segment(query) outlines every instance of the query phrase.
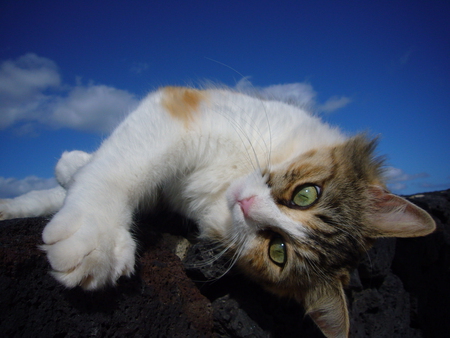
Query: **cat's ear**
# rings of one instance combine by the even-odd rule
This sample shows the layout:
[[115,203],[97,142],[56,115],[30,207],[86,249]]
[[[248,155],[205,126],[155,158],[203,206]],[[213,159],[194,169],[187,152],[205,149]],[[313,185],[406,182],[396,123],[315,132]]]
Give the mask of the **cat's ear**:
[[336,337],[343,338],[348,337],[349,327],[349,318],[345,296],[342,284],[340,281],[336,281],[335,285],[323,285],[317,286],[313,289],[308,291],[303,297],[302,302],[307,313],[321,330],[326,337]]
[[377,186],[370,186],[369,191],[373,203],[373,207],[370,216],[370,221],[376,233],[373,237],[412,237],[423,236],[429,234],[435,230],[436,226],[435,222],[427,212],[405,199],[390,193],[381,187]]

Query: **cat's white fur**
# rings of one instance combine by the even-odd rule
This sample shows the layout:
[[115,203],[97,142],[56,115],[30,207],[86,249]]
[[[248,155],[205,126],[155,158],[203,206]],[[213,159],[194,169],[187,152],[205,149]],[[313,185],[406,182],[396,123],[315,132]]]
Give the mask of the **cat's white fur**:
[[[261,221],[280,227],[296,236],[301,236],[301,227],[279,211],[272,199],[268,188],[257,180],[262,180],[261,171],[293,158],[311,149],[343,142],[345,138],[336,128],[332,128],[301,109],[277,101],[263,100],[227,90],[187,91],[194,96],[194,106],[182,88],[165,88],[148,95],[134,112],[130,114],[93,155],[80,152],[64,153],[56,168],[56,176],[61,186],[67,189],[67,197],[61,187],[43,192],[33,192],[0,205],[3,218],[44,215],[59,210],[43,232],[44,246],[57,279],[70,288],[82,284],[85,288],[93,289],[116,280],[119,276],[131,274],[134,270],[135,243],[130,233],[133,213],[138,207],[151,208],[158,192],[172,209],[194,220],[199,226],[201,237],[215,237],[217,233],[233,242],[237,228],[246,233],[248,240],[255,235]],[[243,218],[239,202],[252,196],[257,196],[254,203],[250,217]],[[185,105],[186,114],[174,114],[172,102],[177,110]]]

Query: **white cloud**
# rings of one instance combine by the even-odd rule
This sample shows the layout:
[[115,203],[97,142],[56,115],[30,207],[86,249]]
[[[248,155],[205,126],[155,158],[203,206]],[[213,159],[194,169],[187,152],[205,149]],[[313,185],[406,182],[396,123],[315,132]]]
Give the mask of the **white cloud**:
[[[78,77],[75,86],[61,83],[61,77],[56,63],[49,59],[32,53],[28,53],[14,60],[3,61],[0,65],[0,130],[10,127],[15,127],[18,134],[34,133],[37,125],[45,125],[54,128],[70,128],[84,131],[105,132],[111,131],[124,116],[137,106],[138,100],[132,93],[109,86],[92,84],[84,85]],[[343,97],[332,97],[322,104],[316,102],[317,93],[309,83],[295,83],[274,85],[265,87],[254,87],[246,77],[236,84],[237,89],[259,97],[284,101],[313,111],[324,112],[330,112],[343,107],[349,103],[350,99]],[[148,63],[136,63],[131,70],[139,74],[148,69]]]
[[60,86],[60,78],[56,64],[51,60],[29,53],[15,60],[8,60],[3,62],[0,66],[0,129],[3,129],[21,120],[31,120],[37,118],[39,109],[49,98],[45,93],[48,89]]
[[93,85],[89,86],[77,86],[70,91],[67,97],[57,97],[52,105],[50,115],[46,118],[40,121],[56,127],[67,127],[79,130],[96,131],[109,132],[122,120],[125,115],[137,105],[137,101],[134,95],[126,91],[102,85]]
[[1,63],[0,68],[0,129],[4,129],[15,125],[20,122],[26,124],[27,128],[20,127],[22,132],[26,129],[32,132],[34,124],[42,124],[56,128],[66,127],[86,131],[106,132],[111,130],[123,117],[127,113],[137,105],[138,101],[134,95],[126,91],[103,85],[83,85],[78,77],[76,86],[62,85],[57,66],[52,60],[29,53],[15,60],[8,60]]
[[331,112],[341,108],[347,105],[352,101],[348,98],[343,96],[341,97],[333,96],[324,103],[320,104],[316,102],[317,93],[314,89],[311,84],[305,82],[274,85],[263,87],[254,87],[247,77],[245,77],[236,84],[236,89],[242,92],[258,97],[271,100],[277,100],[298,106],[310,110],[320,112]]
[[0,67],[0,93],[13,99],[22,99],[53,86],[59,86],[60,82],[60,78],[56,64],[49,59],[37,56],[36,54],[30,53],[20,57],[16,61],[10,60],[4,61]]
[[33,190],[41,190],[54,188],[58,185],[56,179],[52,178],[47,179],[43,178],[39,178],[35,176],[29,176],[22,179],[8,178],[0,177],[0,198],[12,198],[26,193]]

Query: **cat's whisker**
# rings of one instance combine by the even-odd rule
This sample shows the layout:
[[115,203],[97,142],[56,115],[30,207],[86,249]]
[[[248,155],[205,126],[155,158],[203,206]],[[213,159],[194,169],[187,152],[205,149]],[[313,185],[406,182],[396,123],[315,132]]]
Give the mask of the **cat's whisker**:
[[267,165],[266,163],[267,170],[271,171],[270,170],[271,166],[272,144],[272,135],[271,126],[267,110],[262,100],[260,100],[260,102],[262,106],[264,111],[264,115],[266,119],[269,137],[269,145],[266,144],[264,140],[264,143],[267,149]]
[[207,259],[200,262],[196,262],[192,264],[188,265],[191,267],[201,267],[208,266],[218,261],[222,256],[228,252],[229,248],[223,248],[220,252],[216,253],[215,252],[218,248],[222,248],[224,246],[219,244],[218,245],[208,250],[213,253],[213,256]]
[[[199,263],[192,264],[191,267],[201,267],[208,266],[216,262],[222,258],[226,254],[230,251],[233,251],[233,255],[223,264],[227,268],[219,275],[209,281],[214,281],[219,279],[226,275],[234,266],[237,261],[240,257],[242,253],[244,247],[243,243],[239,243],[239,241],[244,242],[242,241],[246,240],[237,234],[234,234],[233,237],[228,240],[226,245],[220,243],[216,246],[210,249],[213,253],[217,248],[222,248],[221,252],[216,253],[210,258]],[[237,249],[232,250],[236,247]]]
[[367,249],[366,250],[367,245],[361,238],[357,237],[347,230],[340,228],[339,230],[344,233],[348,236],[354,240],[358,243],[359,247],[364,248],[365,254],[369,260],[370,265],[372,266],[372,262],[371,261],[370,256]]
[[[238,243],[237,248],[238,246],[238,250],[235,251],[233,255],[227,263],[229,263],[227,268],[225,272],[218,277],[219,278],[221,278],[229,272],[234,266],[238,260],[241,256],[244,249],[244,247],[243,243],[245,240],[244,238],[240,238],[242,239],[242,243]],[[239,237],[237,237],[237,239],[238,241]]]
[[[313,273],[323,281],[326,281],[330,279],[329,276],[326,275],[320,267],[318,267],[316,261],[310,258],[306,257],[305,256],[305,261],[307,262],[309,267],[310,267]],[[311,276],[307,275],[310,279],[311,282]],[[308,267],[304,270],[308,271]]]
[[236,232],[233,236],[224,243],[222,242],[218,242],[212,247],[208,249],[213,253],[213,254],[211,258],[201,261],[203,262],[194,263],[193,266],[197,267],[210,265],[215,262],[216,262],[220,259],[226,254],[234,247],[235,247],[237,242],[239,238],[239,236]]
[[[254,171],[258,170],[257,169],[257,168],[261,168],[257,154],[250,137],[245,131],[244,127],[242,126],[236,121],[226,114],[222,113],[218,113],[222,116],[228,120],[235,131],[241,142],[244,146],[249,162],[252,166]],[[252,149],[252,156],[249,152],[247,148],[249,147]],[[256,163],[256,167],[255,165],[252,158],[253,154],[254,159]]]
[[[253,164],[253,170],[259,169],[259,173],[263,171],[263,168],[260,162],[260,160],[254,144],[257,141],[263,144],[258,146],[262,149],[266,148],[262,153],[267,155],[267,162],[265,168],[270,168],[271,155],[272,139],[272,135],[270,123],[268,116],[267,110],[261,99],[260,101],[263,107],[264,113],[267,123],[269,144],[267,144],[266,138],[260,130],[251,121],[246,119],[244,114],[241,115],[241,119],[243,123],[243,125],[231,118],[228,114],[221,112],[219,114],[228,120],[236,131],[243,144],[248,146],[251,148],[253,157],[252,155],[251,157],[247,149],[247,154],[251,163],[252,163],[252,156],[256,163],[256,168]],[[257,137],[251,137],[248,132],[248,129],[256,133]]]

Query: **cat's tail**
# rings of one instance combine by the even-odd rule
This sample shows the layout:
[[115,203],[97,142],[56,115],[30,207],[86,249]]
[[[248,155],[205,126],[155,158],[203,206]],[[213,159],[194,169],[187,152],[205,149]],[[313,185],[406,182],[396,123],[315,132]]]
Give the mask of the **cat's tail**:
[[62,207],[66,193],[66,191],[62,186],[58,186],[53,189],[32,191],[18,197],[11,199],[4,199],[0,200],[0,220],[4,220],[8,219],[30,217],[47,216],[55,213]]
[[51,189],[32,191],[18,197],[11,199],[0,199],[0,220],[28,217],[48,216],[57,212],[63,205],[67,190],[71,184],[73,177],[78,170],[90,161],[92,155],[81,151],[72,151],[63,153],[55,168],[55,174],[57,181],[61,185]]

